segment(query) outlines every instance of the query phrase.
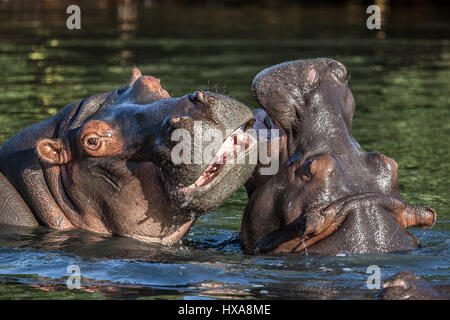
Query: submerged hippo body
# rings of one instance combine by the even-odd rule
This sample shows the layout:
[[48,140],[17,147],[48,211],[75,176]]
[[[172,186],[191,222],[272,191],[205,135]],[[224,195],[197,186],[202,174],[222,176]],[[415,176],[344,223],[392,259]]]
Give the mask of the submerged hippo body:
[[434,283],[424,280],[412,273],[407,271],[403,271],[395,275],[383,284],[379,297],[384,300],[450,300],[450,283]]
[[[172,140],[171,134],[177,129],[184,129],[193,136],[200,130],[216,129],[224,133],[224,144],[246,135],[240,127],[253,116],[246,106],[226,96],[205,92],[198,92],[178,98],[172,98],[160,85],[159,80],[150,76],[143,76],[136,67],[126,87],[78,101],[68,105],[52,118],[27,128],[6,142],[0,150],[0,223],[32,227],[42,225],[61,230],[78,228],[100,233],[122,235],[148,242],[167,244],[178,240],[187,232],[198,216],[217,206],[235,191],[244,184],[254,169],[254,165],[233,165],[226,162],[219,165],[199,161],[195,163],[173,162],[171,156],[172,149],[178,142]],[[228,146],[226,156],[239,156],[232,147]],[[254,145],[245,145],[249,150]]]
[[[435,223],[436,212],[430,208],[415,207],[408,205],[400,198],[397,181],[397,164],[393,159],[376,152],[364,152],[351,134],[352,119],[355,109],[355,101],[347,84],[348,76],[345,67],[337,61],[323,58],[288,62],[264,70],[256,76],[253,85],[255,97],[264,110],[258,110],[255,117],[260,126],[279,128],[284,135],[278,140],[280,144],[280,169],[275,176],[263,176],[256,172],[246,185],[249,195],[249,201],[244,213],[241,230],[243,250],[253,253],[299,252],[303,253],[336,254],[342,251],[353,252],[386,252],[416,248],[419,243],[405,228],[412,226],[429,227]],[[267,112],[266,119],[262,120],[264,112]]]

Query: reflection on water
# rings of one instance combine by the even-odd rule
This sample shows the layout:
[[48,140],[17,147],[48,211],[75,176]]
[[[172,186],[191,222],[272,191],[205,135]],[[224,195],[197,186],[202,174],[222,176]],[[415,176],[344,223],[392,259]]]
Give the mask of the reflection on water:
[[[161,78],[164,86],[174,97],[199,89],[221,90],[256,108],[250,89],[252,78],[263,68],[287,60],[325,56],[333,57],[343,62],[351,72],[350,84],[357,102],[353,133],[365,150],[382,152],[398,161],[401,194],[410,204],[434,206],[438,213],[438,223],[433,230],[411,230],[425,247],[411,252],[385,255],[356,255],[339,257],[247,256],[242,254],[239,247],[240,218],[246,202],[246,192],[241,189],[220,208],[200,219],[184,242],[170,248],[155,247],[119,237],[105,237],[80,231],[56,232],[41,228],[33,231],[0,226],[0,298],[214,298],[374,298],[375,292],[365,289],[367,266],[375,264],[381,267],[383,279],[406,268],[433,281],[449,280],[449,164],[448,160],[450,63],[447,10],[414,3],[405,7],[395,6],[388,1],[379,1],[382,10],[382,34],[365,29],[365,7],[357,1],[347,1],[339,5],[314,6],[298,4],[257,6],[198,5],[194,6],[162,5],[157,1],[76,1],[82,8],[82,30],[70,31],[65,28],[65,7],[61,1],[0,1],[0,144],[26,126],[49,117],[74,100],[122,86],[128,78],[132,64],[140,67],[144,72]],[[72,264],[80,265],[84,291],[65,290],[66,268]]]

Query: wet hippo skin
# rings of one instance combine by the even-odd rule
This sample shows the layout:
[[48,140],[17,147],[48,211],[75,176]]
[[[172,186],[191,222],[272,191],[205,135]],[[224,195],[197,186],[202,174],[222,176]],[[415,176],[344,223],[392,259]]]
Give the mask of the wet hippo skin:
[[[143,76],[135,67],[126,87],[77,101],[68,105],[52,118],[29,127],[8,140],[0,149],[0,223],[30,227],[41,225],[60,230],[77,228],[105,234],[117,234],[148,242],[167,244],[176,241],[186,234],[198,216],[219,205],[248,180],[256,165],[235,165],[225,162],[219,166],[206,162],[176,163],[172,161],[171,151],[178,142],[171,139],[173,131],[183,129],[194,135],[194,124],[197,120],[203,130],[216,129],[223,133],[223,143],[245,138],[246,134],[240,127],[252,118],[252,112],[244,105],[226,96],[208,92],[198,92],[174,99],[161,87],[159,79],[149,76]],[[233,146],[227,146],[226,153],[217,156],[238,156]],[[246,153],[250,151],[256,144],[246,144]]]
[[417,207],[406,204],[399,194],[397,176],[398,165],[394,160],[378,152],[365,152],[351,134],[352,120],[355,110],[355,101],[348,85],[348,74],[344,65],[332,59],[321,58],[317,59],[293,61],[274,66],[259,73],[253,81],[253,89],[257,102],[264,108],[255,111],[256,126],[277,129],[283,134],[278,140],[280,144],[280,170],[273,176],[260,175],[258,169],[246,185],[250,200],[245,209],[241,229],[242,248],[248,253],[273,253],[288,252],[325,254],[330,255],[345,251],[352,253],[375,252],[389,252],[416,248],[419,244],[416,238],[406,231],[407,226],[430,227],[434,225],[437,213],[430,207]]
[[407,271],[405,271],[397,274],[392,277],[382,285],[383,288],[378,297],[384,300],[450,300],[450,284],[446,283],[434,283],[424,280],[412,273]]

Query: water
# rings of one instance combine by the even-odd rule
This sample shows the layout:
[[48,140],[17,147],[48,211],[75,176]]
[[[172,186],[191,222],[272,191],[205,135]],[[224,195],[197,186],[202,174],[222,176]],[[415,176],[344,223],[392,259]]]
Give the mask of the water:
[[[306,5],[230,6],[209,4],[205,6],[163,6],[154,1],[78,2],[82,9],[82,30],[69,32],[65,27],[65,8],[57,1],[36,2],[16,1],[0,1],[0,144],[27,126],[49,117],[72,101],[122,86],[128,78],[133,64],[145,72],[161,78],[163,86],[175,97],[203,88],[224,92],[256,108],[250,89],[253,76],[266,67],[288,60],[326,56],[341,60],[351,72],[350,85],[357,102],[353,133],[365,150],[382,152],[398,161],[401,194],[411,205],[431,205],[438,211],[438,221],[433,230],[411,229],[412,233],[422,242],[423,248],[409,252],[380,255],[355,255],[328,257],[266,256],[248,256],[241,253],[239,245],[240,219],[247,199],[244,189],[240,190],[218,209],[201,218],[184,241],[170,248],[158,248],[126,238],[108,237],[80,231],[58,232],[44,228],[32,230],[0,226],[0,299],[21,298],[119,298],[148,299],[161,298],[184,299],[238,298],[373,299],[377,292],[366,287],[368,265],[380,265],[382,280],[402,270],[410,270],[431,281],[449,281],[449,237],[450,233],[449,190],[449,123],[450,53],[448,7],[439,9],[424,5],[398,6],[383,5],[382,31],[370,31],[365,28],[365,7],[355,1],[317,6]],[[79,265],[82,275],[82,290],[68,290],[65,285],[69,265]]]

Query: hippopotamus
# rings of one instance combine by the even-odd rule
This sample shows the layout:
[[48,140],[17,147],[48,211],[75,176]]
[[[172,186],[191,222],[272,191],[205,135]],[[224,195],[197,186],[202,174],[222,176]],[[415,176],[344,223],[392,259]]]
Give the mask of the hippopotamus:
[[450,300],[450,284],[446,283],[434,283],[424,280],[412,273],[407,271],[403,271],[393,276],[382,285],[383,288],[379,294],[379,298],[386,300]]
[[[210,92],[199,91],[176,98],[171,98],[168,92],[161,87],[160,80],[151,76],[143,76],[139,69],[134,68],[131,76],[126,85],[111,92],[98,94],[69,104],[53,117],[27,128],[11,138],[0,147],[0,223],[26,227],[34,227],[41,225],[58,230],[81,229],[103,234],[124,236],[151,243],[168,244],[174,243],[184,236],[199,216],[220,205],[223,201],[244,184],[251,175],[255,166],[245,161],[228,161],[238,157],[245,157],[256,145],[248,139],[243,126],[253,118],[251,110],[243,104],[227,96]],[[182,137],[172,135],[183,130],[196,139],[203,132],[214,130],[223,133],[216,149],[206,139],[199,139],[200,148],[210,147],[209,151],[213,156],[211,162],[198,160],[197,149],[191,147],[191,141],[184,141]],[[192,156],[193,161],[173,161],[173,151],[180,152],[180,157]]]
[[404,229],[408,227],[432,227],[437,219],[434,208],[410,206],[400,197],[396,161],[378,152],[365,152],[352,136],[352,120],[355,110],[355,101],[348,85],[349,74],[343,63],[327,58],[319,58],[286,62],[261,71],[253,81],[252,89],[257,101],[262,108],[255,111],[256,127],[281,131],[277,138],[266,137],[268,145],[275,142],[279,144],[279,169],[275,175],[261,175],[258,168],[246,185],[249,199],[243,215],[241,227],[241,242],[243,250],[249,253],[289,253],[335,255],[342,252],[353,253],[380,253],[413,249],[419,246],[418,240]]

